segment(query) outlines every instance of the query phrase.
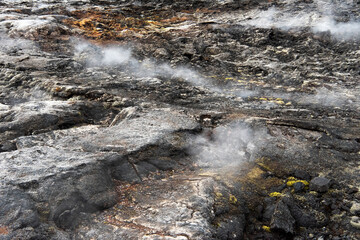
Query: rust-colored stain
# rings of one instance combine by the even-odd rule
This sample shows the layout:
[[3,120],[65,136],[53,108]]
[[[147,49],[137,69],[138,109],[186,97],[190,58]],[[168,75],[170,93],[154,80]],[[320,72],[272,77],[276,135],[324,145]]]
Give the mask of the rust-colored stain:
[[167,234],[163,231],[161,231],[138,224],[131,222],[123,221],[116,219],[117,218],[113,216],[109,216],[106,218],[106,222],[111,225],[118,227],[122,227],[134,229],[147,234],[155,234],[163,236],[164,236]]
[[136,192],[139,187],[139,184],[124,183],[120,181],[117,181],[115,180],[117,186],[116,187],[116,191],[118,195],[118,202],[120,205],[124,205],[133,207],[135,205],[131,196],[133,192]]
[[[157,234],[165,237],[165,232],[159,230],[144,226],[135,222],[131,219],[132,215],[136,215],[136,212],[139,211],[136,200],[133,196],[135,192],[140,191],[141,193],[143,186],[139,184],[132,184],[119,181],[115,180],[116,187],[116,191],[118,194],[118,205],[114,208],[118,210],[116,212],[105,216],[105,223],[118,227],[126,228],[130,228],[148,234]],[[120,214],[116,214],[119,210]]]
[[0,235],[8,235],[9,231],[8,231],[7,227],[1,227],[0,225]]
[[90,10],[86,11],[78,10],[70,13],[70,18],[64,20],[64,23],[74,28],[80,29],[82,33],[81,34],[90,39],[99,41],[118,40],[127,37],[140,37],[150,32],[154,32],[158,29],[164,28],[172,25],[173,24],[180,23],[191,19],[191,15],[183,12],[175,13],[160,11],[147,12],[138,10],[130,11],[117,11],[110,9],[106,10]]

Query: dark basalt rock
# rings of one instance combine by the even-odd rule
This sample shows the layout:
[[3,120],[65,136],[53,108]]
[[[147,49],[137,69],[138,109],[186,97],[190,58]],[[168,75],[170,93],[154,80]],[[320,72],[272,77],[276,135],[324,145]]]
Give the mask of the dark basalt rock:
[[296,171],[295,169],[294,176],[294,177],[308,181],[312,180],[311,179],[311,177],[309,173],[305,171],[297,169]]
[[294,232],[294,228],[295,220],[292,216],[290,211],[288,208],[288,206],[281,201],[279,201],[275,206],[274,212],[271,219],[270,225],[271,229],[275,230],[279,230],[283,231],[287,233],[292,233]]
[[0,222],[1,226],[6,226],[10,230],[15,230],[23,228],[30,227],[37,228],[40,224],[40,220],[38,215],[34,204],[29,195],[18,189],[14,188],[10,188],[6,189],[2,188],[0,189],[1,193],[0,206]]
[[329,179],[321,177],[314,177],[310,182],[310,189],[319,192],[327,192],[331,184],[331,181]]
[[232,217],[234,218],[229,218],[224,221],[220,225],[216,230],[215,236],[215,239],[241,239],[243,236],[244,227],[245,223],[245,219],[244,218]]
[[305,186],[305,184],[301,182],[296,182],[295,184],[294,182],[293,189],[294,187],[294,192],[299,193],[297,192],[302,192],[300,191],[304,190]]

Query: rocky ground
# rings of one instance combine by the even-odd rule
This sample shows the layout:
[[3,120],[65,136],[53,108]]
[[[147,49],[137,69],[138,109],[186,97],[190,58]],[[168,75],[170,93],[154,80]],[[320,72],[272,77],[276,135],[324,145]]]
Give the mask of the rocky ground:
[[360,5],[358,1],[285,0],[273,1],[194,0],[188,1],[110,1],[5,0],[0,3],[0,215],[0,239],[293,239],[360,239],[360,85]]

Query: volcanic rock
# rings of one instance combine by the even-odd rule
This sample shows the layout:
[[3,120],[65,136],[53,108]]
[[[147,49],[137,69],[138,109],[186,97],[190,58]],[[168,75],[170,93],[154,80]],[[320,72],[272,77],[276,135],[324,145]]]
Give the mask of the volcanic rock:
[[314,177],[310,182],[310,189],[319,192],[324,192],[328,191],[329,187],[330,187],[331,181],[329,179],[321,177]]
[[311,179],[311,178],[310,174],[305,171],[298,169],[296,171],[295,169],[294,176],[294,177],[308,181],[312,180]]
[[300,192],[305,188],[305,184],[301,182],[298,182],[294,183],[293,187],[295,192],[298,193],[296,192]]
[[[232,1],[199,0],[161,1],[90,1],[68,0],[13,1],[3,0],[0,7],[0,239],[276,239],[308,239],[309,233],[318,238],[359,239],[355,204],[359,197],[355,188],[360,180],[359,167],[360,136],[359,39],[359,4],[355,1]],[[309,190],[306,184],[315,176],[328,176],[312,179]]]
[[276,205],[271,220],[270,225],[271,229],[281,230],[287,233],[293,233],[294,229],[295,220],[292,216],[286,204],[285,204],[281,201],[279,201]]

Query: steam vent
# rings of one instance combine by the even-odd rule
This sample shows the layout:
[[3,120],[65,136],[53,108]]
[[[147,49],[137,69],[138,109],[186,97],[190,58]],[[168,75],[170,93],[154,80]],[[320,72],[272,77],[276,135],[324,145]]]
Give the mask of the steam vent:
[[359,240],[360,234],[360,0],[80,0],[0,0],[0,240],[226,240],[230,239],[263,240]]

